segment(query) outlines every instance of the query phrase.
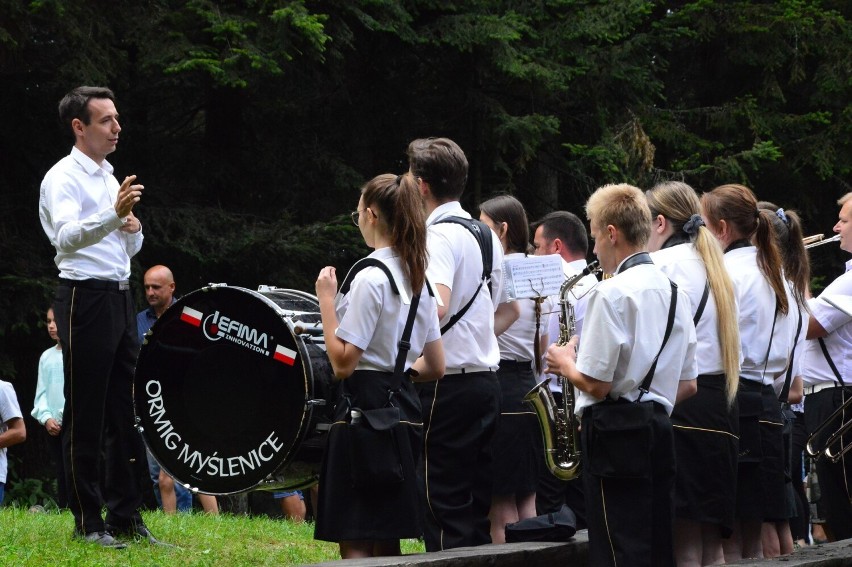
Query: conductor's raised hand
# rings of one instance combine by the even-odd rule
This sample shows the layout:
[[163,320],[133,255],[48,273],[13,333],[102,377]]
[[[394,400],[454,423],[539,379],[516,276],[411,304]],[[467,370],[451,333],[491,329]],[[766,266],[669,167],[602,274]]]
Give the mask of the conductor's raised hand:
[[327,266],[320,271],[315,285],[316,293],[318,299],[326,299],[333,298],[337,292],[337,281],[335,268],[331,266]]
[[115,210],[118,217],[123,219],[130,214],[134,205],[140,201],[144,186],[140,184],[133,184],[137,177],[136,175],[132,175],[125,178],[120,187],[115,205]]

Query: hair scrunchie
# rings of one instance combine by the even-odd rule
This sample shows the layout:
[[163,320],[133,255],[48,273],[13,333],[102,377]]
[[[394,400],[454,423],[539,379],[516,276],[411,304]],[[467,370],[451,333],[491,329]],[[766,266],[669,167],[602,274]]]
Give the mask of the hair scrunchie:
[[696,236],[700,227],[705,225],[702,217],[698,214],[693,214],[689,219],[683,226],[683,231],[691,236]]
[[789,227],[790,222],[788,217],[787,217],[783,208],[779,208],[776,212],[776,216],[783,221],[785,225]]

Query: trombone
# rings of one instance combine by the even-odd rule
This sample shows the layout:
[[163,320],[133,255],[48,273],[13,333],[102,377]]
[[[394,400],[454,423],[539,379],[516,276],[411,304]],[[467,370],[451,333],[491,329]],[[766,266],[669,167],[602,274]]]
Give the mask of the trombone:
[[815,235],[803,238],[804,249],[808,249],[830,243],[837,242],[841,239],[839,234],[827,239],[824,239],[824,233]]
[[[852,403],[852,397],[850,397],[838,408],[811,434],[806,444],[806,451],[812,458],[822,454],[833,463],[837,463],[852,447],[852,441],[844,445],[842,443],[842,436],[852,428],[852,419],[842,422],[844,412]],[[828,438],[824,443],[822,447],[814,448],[816,438],[822,434],[839,416],[841,419],[841,424]]]

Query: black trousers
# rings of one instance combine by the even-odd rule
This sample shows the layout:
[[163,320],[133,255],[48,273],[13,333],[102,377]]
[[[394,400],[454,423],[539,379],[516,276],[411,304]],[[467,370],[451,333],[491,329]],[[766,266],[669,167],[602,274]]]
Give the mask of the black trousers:
[[[582,417],[581,440],[584,459],[589,458],[584,464],[583,474],[589,541],[589,566],[625,566],[674,567],[673,536],[675,465],[673,431],[670,419],[662,405],[646,401],[654,406],[649,426],[650,430],[645,442],[637,443],[626,441],[615,446],[595,448],[594,444],[602,442],[603,437],[596,433],[592,417],[596,404],[585,409]],[[631,467],[640,462],[647,462],[645,477],[618,477],[619,464],[608,468],[606,462],[594,464],[600,468],[609,469],[611,473],[605,476],[592,473],[592,460],[602,452],[609,454]],[[638,473],[638,469],[629,471],[631,475]],[[609,439],[618,442],[618,437]]]
[[489,515],[492,493],[492,464],[491,443],[500,412],[500,389],[494,372],[478,372],[445,376],[436,382],[418,385],[418,390],[422,405],[424,428],[424,456],[421,470],[426,504],[424,534],[426,550],[431,552],[459,547],[483,545],[491,542]]
[[809,530],[810,510],[802,478],[803,474],[804,451],[808,436],[806,431],[804,413],[794,412],[795,420],[793,424],[792,441],[791,470],[793,487],[796,497],[797,516],[790,519],[791,532],[794,540],[803,539],[807,541],[809,537]]
[[132,396],[132,382],[138,347],[134,302],[129,290],[90,288],[85,281],[77,286],[60,282],[55,295],[54,311],[63,354],[65,381],[64,389],[66,402],[63,419],[63,451],[65,460],[69,507],[74,515],[76,532],[83,533],[105,530],[101,513],[101,493],[98,486],[102,454],[104,471],[103,503],[107,509],[106,522],[117,527],[126,527],[142,520],[138,510],[142,501],[140,482],[145,456],[141,439],[135,430]]
[[[820,499],[825,521],[836,540],[852,538],[852,504],[850,504],[850,483],[852,483],[852,454],[848,453],[837,463],[831,463],[825,456],[821,456],[815,461],[821,495]],[[830,388],[808,395],[805,407],[805,423],[810,435],[850,396],[840,388]],[[838,419],[816,438],[816,447],[823,447],[826,440],[841,424]],[[852,442],[852,434],[842,435],[841,444]],[[852,418],[852,410],[844,412],[843,421]],[[839,445],[834,445],[835,451]]]

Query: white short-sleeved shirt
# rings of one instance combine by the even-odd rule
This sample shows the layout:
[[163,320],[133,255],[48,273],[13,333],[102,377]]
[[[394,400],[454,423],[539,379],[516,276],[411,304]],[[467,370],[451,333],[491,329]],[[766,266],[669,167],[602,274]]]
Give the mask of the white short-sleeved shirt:
[[[446,315],[440,324],[444,325],[465,306],[476,290],[481,280],[482,254],[476,239],[465,227],[454,223],[435,224],[439,220],[451,216],[471,218],[456,200],[439,206],[427,217],[429,261],[427,275],[434,285],[444,285],[450,289],[451,295]],[[503,277],[503,253],[498,237],[492,233],[492,248],[493,260],[491,274],[492,291],[490,297],[488,286],[483,284],[471,306],[461,319],[454,324],[443,337],[446,369],[454,369],[472,367],[486,367],[497,368],[500,357],[499,347],[494,332],[494,313],[502,295]]]
[[[613,383],[609,398],[624,397],[632,401],[638,400],[639,388],[663,342],[671,301],[671,287],[669,279],[653,264],[640,264],[601,282],[590,293],[585,317],[582,346],[578,353],[577,368],[581,373],[598,380]],[[683,291],[677,290],[678,298],[672,330],[668,341],[660,354],[649,393],[643,396],[642,401],[658,401],[671,414],[680,380],[693,380],[697,377],[696,354],[696,338],[689,300]],[[575,409],[578,415],[588,406],[601,401],[580,391]]]
[[770,284],[760,271],[757,262],[757,249],[753,246],[747,246],[725,252],[725,264],[733,283],[739,308],[739,327],[743,358],[741,378],[759,382],[765,385],[772,385],[778,376],[786,371],[790,354],[793,349],[798,318],[798,313],[789,283],[785,281],[785,291],[790,309],[786,315],[776,311],[776,298]]
[[[790,299],[790,304],[793,311],[790,320],[794,327],[798,324],[798,314],[801,314],[801,326],[794,346],[795,351],[791,361],[793,365],[790,377],[791,385],[793,379],[797,376],[802,376],[804,381],[804,366],[805,350],[808,342],[806,337],[809,320],[809,315],[805,307],[796,303],[794,299]],[[773,385],[776,392],[780,395],[786,381],[787,369],[785,368],[780,374],[776,375]],[[796,406],[792,406],[794,410]]]
[[[847,265],[847,271],[828,285],[818,297],[812,299],[808,302],[812,315],[829,334],[823,339],[829,354],[846,385],[852,383],[852,317],[828,303],[823,297],[834,295],[852,296],[852,260]],[[803,368],[803,380],[806,385],[814,385],[827,382],[836,382],[836,378],[825,358],[817,339],[806,340]]]
[[55,262],[60,272],[58,276],[69,279],[86,279],[91,278],[114,281],[127,280],[130,276],[130,260],[141,248],[143,240],[142,230],[132,234],[117,230],[127,222],[116,215],[115,206],[120,185],[113,175],[113,166],[105,159],[100,166],[74,146],[70,154],[55,164],[45,176],[40,188],[39,215],[44,232],[56,250]]
[[[14,388],[11,383],[0,380],[0,434],[8,430],[7,422],[13,419],[23,417],[19,405]],[[6,483],[7,473],[7,450],[5,447],[0,450],[0,482]]]
[[[497,338],[501,359],[519,361],[532,361],[536,355],[534,349],[536,324],[535,301],[528,299],[519,299],[520,316],[512,325]],[[540,337],[548,333],[550,314],[553,308],[552,299],[549,295],[543,301],[540,306],[539,329]],[[525,257],[524,253],[510,253],[505,256],[506,260]]]
[[[652,252],[651,256],[654,262],[689,298],[693,320],[708,282],[705,264],[691,243],[683,243]],[[718,332],[718,319],[714,294],[709,291],[705,307],[696,327],[696,334],[698,342],[696,357],[699,375],[708,374],[719,374],[724,372],[721,345]]]
[[[384,271],[377,267],[367,267],[356,274],[351,283],[349,291],[345,296],[338,295],[335,300],[339,324],[335,336],[365,351],[355,369],[377,370],[390,372],[394,370],[398,347],[408,315],[409,304],[404,303],[402,297],[393,292],[389,278]],[[438,323],[436,302],[424,285],[410,339],[411,348],[407,354],[406,368],[410,367],[422,352],[425,344],[441,338]],[[390,268],[399,287],[403,287],[410,298],[411,292],[411,282],[404,277],[399,257],[393,255],[391,247],[374,250],[368,257],[379,259]]]

